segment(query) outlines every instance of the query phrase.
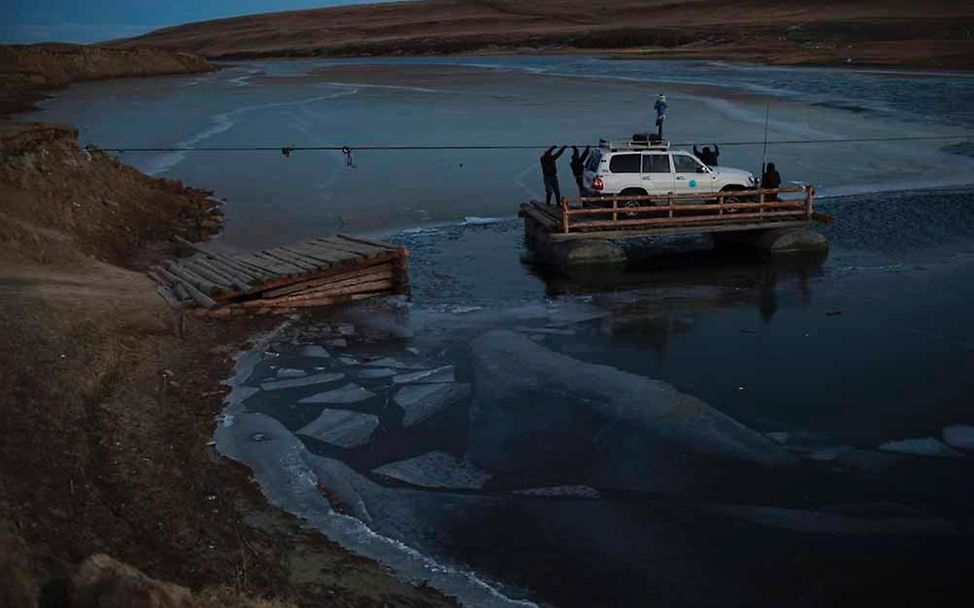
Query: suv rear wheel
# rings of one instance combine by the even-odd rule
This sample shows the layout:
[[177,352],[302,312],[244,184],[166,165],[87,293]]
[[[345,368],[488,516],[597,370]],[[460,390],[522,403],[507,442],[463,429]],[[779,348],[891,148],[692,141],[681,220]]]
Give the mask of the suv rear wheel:
[[[618,203],[620,208],[632,208],[644,206],[651,204],[647,201],[644,201],[632,199],[620,199]],[[638,188],[627,188],[620,192],[620,197],[627,196],[645,196],[648,194],[645,190]],[[637,212],[626,212],[626,215],[631,218],[639,217]]]

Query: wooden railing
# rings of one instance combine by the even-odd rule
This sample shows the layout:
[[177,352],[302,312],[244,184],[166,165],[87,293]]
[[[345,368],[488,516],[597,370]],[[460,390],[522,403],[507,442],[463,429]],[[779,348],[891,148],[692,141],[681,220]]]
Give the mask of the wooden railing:
[[[672,227],[690,225],[811,219],[815,190],[813,186],[771,189],[755,189],[704,194],[624,195],[611,195],[571,199],[563,198],[561,202],[562,233],[592,229]],[[782,200],[779,196],[796,194],[804,196]]]

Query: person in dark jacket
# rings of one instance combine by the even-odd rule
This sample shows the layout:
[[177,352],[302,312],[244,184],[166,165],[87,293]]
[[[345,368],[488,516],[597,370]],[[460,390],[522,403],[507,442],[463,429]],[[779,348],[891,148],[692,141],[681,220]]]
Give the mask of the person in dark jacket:
[[718,166],[719,148],[718,144],[714,144],[713,150],[705,146],[702,151],[698,151],[697,147],[694,144],[693,149],[694,155],[698,157],[706,166],[714,167]]
[[561,200],[561,196],[560,189],[557,177],[557,160],[564,152],[567,146],[563,146],[556,152],[554,152],[557,146],[552,146],[540,157],[540,162],[542,170],[546,195],[546,204],[550,205],[552,195],[554,195],[556,200],[556,204],[560,204]]
[[[774,163],[768,163],[762,176],[761,181],[761,189],[778,189],[781,185],[781,177],[777,170]],[[768,200],[778,200],[777,195],[772,195]]]
[[662,138],[663,132],[663,127],[665,120],[668,106],[665,95],[660,92],[654,105],[654,108],[656,112],[656,121],[657,135]]
[[587,146],[581,154],[576,146],[572,146],[572,154],[570,163],[572,172],[578,188],[580,196],[584,194],[584,189],[583,178],[585,162],[590,153],[590,147]]

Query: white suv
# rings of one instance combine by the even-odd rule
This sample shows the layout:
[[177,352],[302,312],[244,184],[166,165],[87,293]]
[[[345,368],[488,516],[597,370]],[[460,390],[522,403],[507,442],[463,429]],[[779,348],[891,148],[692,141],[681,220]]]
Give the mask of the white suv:
[[753,174],[747,171],[724,167],[709,167],[689,152],[670,149],[668,144],[639,142],[610,143],[602,141],[597,149],[593,149],[586,161],[584,176],[584,186],[589,196],[621,194],[625,195],[710,193],[756,188],[757,183]]

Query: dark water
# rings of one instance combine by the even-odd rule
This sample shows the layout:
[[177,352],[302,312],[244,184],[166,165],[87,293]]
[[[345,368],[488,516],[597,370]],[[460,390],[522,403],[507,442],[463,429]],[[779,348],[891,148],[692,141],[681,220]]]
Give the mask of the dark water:
[[[563,276],[533,265],[515,221],[424,229],[393,237],[412,249],[414,298],[407,308],[367,307],[298,328],[275,344],[278,354],[259,365],[255,378],[273,376],[280,367],[318,367],[355,374],[369,358],[388,356],[425,368],[453,364],[458,382],[472,384],[472,393],[416,426],[406,426],[388,378],[356,381],[377,395],[359,404],[333,406],[376,415],[381,424],[366,444],[346,449],[299,434],[308,450],[351,466],[341,479],[357,487],[340,498],[365,504],[371,529],[490,582],[505,596],[560,606],[913,604],[942,601],[965,588],[971,572],[974,460],[969,452],[935,455],[914,440],[941,439],[944,427],[974,423],[974,240],[973,192],[962,190],[860,196],[824,202],[819,208],[836,220],[822,229],[833,246],[828,258],[730,259],[708,253],[705,238],[668,241],[663,249],[695,252],[655,257],[644,268]],[[526,336],[543,350],[579,360],[662,381],[743,423],[750,432],[780,436],[796,464],[769,467],[687,451],[674,460],[659,456],[644,430],[592,406],[602,397],[552,378],[526,392],[490,377],[477,361],[481,338],[500,329]],[[296,432],[318,416],[322,407],[298,403],[321,387],[261,393],[244,402],[248,411],[266,413]],[[491,476],[480,488],[441,482],[448,464],[423,464],[404,481],[375,472],[379,467],[433,452],[446,452]],[[356,331],[328,362],[308,360],[300,343],[323,343],[335,327],[329,323],[350,322]],[[546,371],[527,342],[507,373],[512,385]],[[879,447],[898,440],[913,440],[905,453]],[[546,495],[535,490],[554,487],[568,494]],[[340,353],[358,358],[354,363],[334,361]]]

